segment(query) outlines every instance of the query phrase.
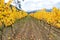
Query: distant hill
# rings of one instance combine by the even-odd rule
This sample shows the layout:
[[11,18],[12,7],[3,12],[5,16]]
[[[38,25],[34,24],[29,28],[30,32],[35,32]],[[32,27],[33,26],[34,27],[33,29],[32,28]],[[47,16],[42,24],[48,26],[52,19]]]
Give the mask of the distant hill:
[[[27,12],[28,13],[35,13],[36,11],[40,11],[38,10],[35,10]],[[52,9],[46,9],[47,12],[51,12]]]
[[47,12],[51,12],[52,9],[46,9]]

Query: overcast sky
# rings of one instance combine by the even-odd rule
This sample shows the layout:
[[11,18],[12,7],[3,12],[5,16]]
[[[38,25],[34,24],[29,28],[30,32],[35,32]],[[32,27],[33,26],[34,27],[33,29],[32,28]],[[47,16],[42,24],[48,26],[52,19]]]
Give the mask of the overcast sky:
[[[54,6],[60,8],[60,0],[24,0],[26,1],[18,0],[21,1],[21,5],[23,6],[21,6],[23,10],[27,11],[31,11],[40,9],[44,8],[49,9],[53,8]],[[8,2],[8,0],[5,0],[5,2]],[[16,6],[13,2],[12,4]]]

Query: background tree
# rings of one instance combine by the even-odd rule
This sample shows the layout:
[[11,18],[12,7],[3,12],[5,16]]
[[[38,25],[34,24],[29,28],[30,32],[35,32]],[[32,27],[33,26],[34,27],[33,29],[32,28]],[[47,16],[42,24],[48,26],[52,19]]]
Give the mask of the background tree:
[[[23,9],[21,7],[21,1],[17,0],[14,0],[14,4],[15,3],[17,8],[19,9]],[[23,2],[25,1],[23,0],[22,0]]]

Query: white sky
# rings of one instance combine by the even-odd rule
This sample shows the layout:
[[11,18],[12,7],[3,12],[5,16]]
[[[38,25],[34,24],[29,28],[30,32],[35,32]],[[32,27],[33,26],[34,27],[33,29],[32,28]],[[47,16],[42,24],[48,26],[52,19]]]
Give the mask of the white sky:
[[[59,5],[60,1],[60,0],[26,0],[23,2],[20,0],[21,1],[22,9],[26,11],[31,11],[40,9],[44,8],[49,9],[53,8],[54,6],[59,7],[60,3]],[[8,2],[8,0],[5,0],[5,2]],[[14,5],[16,4],[11,3]]]

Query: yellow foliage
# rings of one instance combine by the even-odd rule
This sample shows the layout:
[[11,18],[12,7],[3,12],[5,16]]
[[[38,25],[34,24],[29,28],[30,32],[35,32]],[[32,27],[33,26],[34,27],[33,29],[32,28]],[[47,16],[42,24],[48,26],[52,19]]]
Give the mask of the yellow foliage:
[[[57,27],[58,28],[60,28],[60,23],[59,25],[60,21],[60,9],[59,9],[55,7],[54,6],[51,12],[47,12],[46,9],[42,9],[32,14],[30,14],[31,16],[40,20],[46,21],[48,24],[51,24]],[[58,22],[58,23],[57,24],[57,22]]]
[[33,17],[34,17],[34,14],[32,13],[28,14]]
[[56,23],[55,26],[56,28],[60,28],[60,23]]
[[2,22],[0,20],[0,28],[2,26]]
[[11,4],[13,0],[9,0],[9,1],[6,5],[6,6],[10,6],[10,4]]
[[[20,19],[28,15],[25,11],[19,11],[19,10],[17,10],[17,8],[15,6],[10,7],[10,5],[13,0],[9,0],[9,2],[7,4],[4,4],[4,0],[1,0],[0,2],[1,2],[1,5],[0,5],[0,26],[3,27],[1,26],[2,25],[2,22],[6,27],[9,26],[15,23],[16,20]],[[3,4],[4,4],[4,5]]]

